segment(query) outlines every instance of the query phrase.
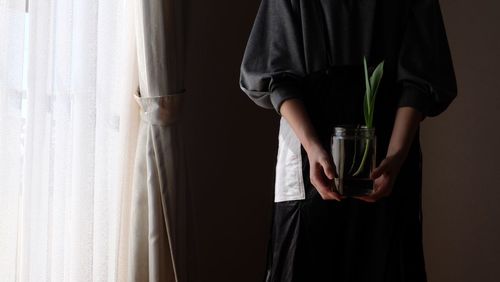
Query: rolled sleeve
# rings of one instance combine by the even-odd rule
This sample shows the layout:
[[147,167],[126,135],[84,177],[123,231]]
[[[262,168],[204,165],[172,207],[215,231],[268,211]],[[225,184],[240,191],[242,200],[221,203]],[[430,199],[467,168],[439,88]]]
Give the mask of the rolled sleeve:
[[291,98],[297,98],[301,97],[300,80],[307,75],[302,34],[302,25],[298,6],[292,6],[291,0],[262,0],[246,45],[240,69],[240,87],[252,101],[264,108],[273,109],[281,116],[279,109],[284,101]]
[[398,107],[411,107],[417,110],[423,114],[428,116],[428,107],[427,103],[428,97],[426,97],[428,92],[424,91],[420,89],[416,86],[409,83],[403,83],[403,86],[401,90],[401,95],[399,100]]
[[398,63],[398,81],[401,85],[400,92],[399,107],[409,106],[416,109],[428,117],[436,116],[444,112],[457,95],[457,87],[452,58],[447,38],[445,27],[438,0],[415,1],[408,16],[408,20],[400,51]]
[[300,83],[298,79],[293,80],[283,81],[276,83],[271,83],[270,90],[271,91],[270,98],[271,103],[276,112],[281,115],[280,109],[283,102],[287,100],[292,98],[301,99],[302,95],[302,88]]

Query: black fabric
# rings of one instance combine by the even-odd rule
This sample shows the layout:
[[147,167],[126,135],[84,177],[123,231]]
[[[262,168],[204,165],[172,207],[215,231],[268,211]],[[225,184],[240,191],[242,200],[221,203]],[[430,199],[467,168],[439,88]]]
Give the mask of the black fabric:
[[[306,200],[277,202],[274,206],[272,232],[268,250],[267,267],[265,281],[313,281],[317,282],[330,281],[388,282],[411,281],[419,282],[426,281],[426,275],[422,244],[422,215],[419,207],[421,199],[420,182],[410,183],[404,179],[419,178],[420,168],[408,168],[397,181],[396,188],[392,195],[375,203],[368,203],[352,198],[348,198],[340,202],[322,200],[316,189],[306,180]],[[419,143],[413,143],[412,151],[410,163],[419,163]],[[309,170],[307,160],[303,164],[305,173]],[[309,177],[304,173],[305,180]],[[304,150],[302,155],[306,157]]]
[[[396,180],[391,196],[382,199],[375,203],[369,203],[349,197],[341,202],[323,200],[310,182],[308,157],[306,151],[301,146],[303,179],[305,184],[306,199],[274,203],[272,229],[268,247],[266,275],[264,281],[269,282],[283,281],[292,282],[321,281],[350,282],[426,282],[426,276],[422,240],[421,184],[422,162],[418,129],[405,162]],[[362,122],[362,110],[358,106],[363,97],[363,89],[359,86],[362,81],[359,77],[360,67],[333,67],[325,71],[312,74],[302,83],[311,91],[304,102],[324,148],[328,151],[331,134],[335,125],[344,124],[358,124]],[[377,163],[381,162],[386,153],[389,139],[388,126],[379,126],[385,129],[385,133],[378,133]]]
[[[248,40],[240,70],[240,87],[256,105],[278,112],[284,100],[295,98],[302,100],[325,149],[329,151],[330,134],[336,124],[362,124],[362,101],[364,93],[363,54],[367,57],[370,72],[380,61],[385,60],[384,73],[375,104],[374,123],[377,139],[377,164],[386,156],[397,107],[410,106],[420,111],[426,116],[435,116],[443,112],[457,95],[456,81],[438,0],[262,0]],[[272,229],[269,244],[265,282],[306,282],[422,282],[426,280],[422,241],[421,185],[422,161],[418,129],[407,158],[402,167],[390,196],[371,204],[351,197],[340,202],[322,200],[310,182],[307,152],[301,148],[306,199],[274,203]]]

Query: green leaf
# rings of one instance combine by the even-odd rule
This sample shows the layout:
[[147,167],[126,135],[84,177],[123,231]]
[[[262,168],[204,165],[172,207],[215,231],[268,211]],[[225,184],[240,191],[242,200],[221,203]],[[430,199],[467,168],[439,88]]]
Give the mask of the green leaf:
[[369,94],[368,91],[365,91],[365,95],[363,101],[363,109],[365,124],[367,124],[370,122],[368,121],[369,115],[369,106],[367,98]]
[[378,64],[378,65],[370,78],[371,85],[373,90],[371,94],[372,98],[370,99],[371,101],[370,107],[372,110],[370,114],[373,115],[373,113],[375,102],[376,95],[378,91],[379,86],[383,73],[384,61]]
[[366,95],[371,93],[371,88],[367,66],[366,58],[364,55],[363,60],[364,66],[365,82],[365,86],[366,92],[365,94],[369,105],[371,104],[370,101],[371,95]]
[[364,71],[365,83],[365,94],[364,98],[363,107],[365,123],[368,127],[370,123],[370,112],[371,100],[370,102],[371,94],[371,88],[368,71],[367,66],[366,58],[364,55],[363,58]]
[[[369,128],[372,128],[373,122],[373,116],[375,108],[375,100],[383,73],[384,60],[378,64],[370,78],[369,78],[367,67],[366,58],[364,55],[363,59],[365,78],[365,83],[366,87],[364,100],[363,103],[363,109],[366,126]],[[356,171],[352,176],[357,176],[362,170],[365,164],[367,156],[370,140],[368,142],[365,147],[361,163]],[[352,166],[350,170],[351,172]]]

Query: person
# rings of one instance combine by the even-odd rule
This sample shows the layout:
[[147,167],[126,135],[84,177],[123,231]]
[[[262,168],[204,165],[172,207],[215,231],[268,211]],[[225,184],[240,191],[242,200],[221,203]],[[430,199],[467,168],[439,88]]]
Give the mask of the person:
[[[264,281],[311,282],[334,281],[376,282],[380,281],[417,282],[427,281],[423,251],[421,195],[422,181],[422,155],[420,145],[420,123],[445,111],[458,93],[452,60],[440,7],[438,0],[261,0],[244,52],[240,70],[239,88],[258,106],[276,111],[280,119],[272,220]],[[375,103],[374,125],[377,138],[376,167],[371,176],[374,181],[374,190],[371,195],[346,197],[336,192],[334,178],[336,171],[329,149],[329,142],[333,127],[338,124],[362,122],[362,105],[364,90],[363,56],[366,56],[370,73],[379,62],[384,61],[384,71]]]

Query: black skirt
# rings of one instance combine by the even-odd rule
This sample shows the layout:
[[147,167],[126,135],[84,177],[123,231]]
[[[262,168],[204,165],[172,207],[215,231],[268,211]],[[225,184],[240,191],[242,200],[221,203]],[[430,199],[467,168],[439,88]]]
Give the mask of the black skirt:
[[[422,159],[418,129],[406,159],[396,179],[391,195],[373,203],[366,202],[353,198],[347,198],[339,202],[332,200],[323,200],[311,183],[309,177],[309,165],[306,151],[301,147],[303,174],[306,198],[302,200],[274,202],[270,239],[268,244],[267,263],[264,281],[271,282],[425,282],[426,276],[422,240],[421,189]],[[329,130],[334,123],[355,122],[359,121],[359,114],[352,111],[346,111],[341,115],[331,118],[325,116],[327,109],[322,113],[321,106],[327,104],[332,110],[333,103],[316,98],[320,103],[314,105],[305,101],[310,114],[322,141],[327,149]],[[331,79],[320,79],[330,85],[322,85],[316,81],[317,89],[310,88],[312,93],[320,93],[322,89],[335,90],[335,101],[346,109],[350,103],[358,104],[357,100],[363,93],[354,89],[349,90],[348,100],[341,98],[345,88],[332,86]],[[379,126],[377,164],[382,160],[387,148],[393,121],[389,115],[388,119],[379,118]],[[349,83],[349,85],[359,85],[359,83]]]
[[[404,179],[419,179],[420,169],[410,168],[409,164],[414,160],[409,159],[400,173],[390,196],[373,203],[369,203],[353,198],[347,198],[339,202],[332,200],[323,200],[309,180],[309,167],[306,152],[302,148],[303,160],[303,171],[306,195],[306,199],[280,202],[274,203],[272,221],[271,235],[268,245],[267,267],[265,277],[265,282],[348,282],[408,282],[412,281],[421,282],[426,281],[422,241],[422,216],[420,206],[420,181],[410,183]],[[414,158],[420,156],[419,151],[408,156]]]

